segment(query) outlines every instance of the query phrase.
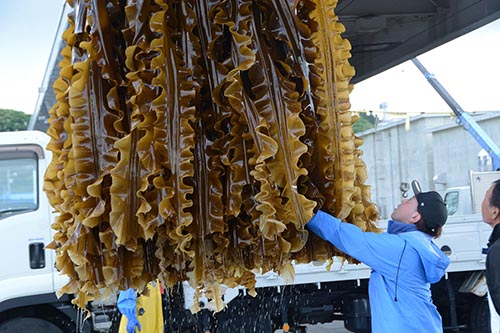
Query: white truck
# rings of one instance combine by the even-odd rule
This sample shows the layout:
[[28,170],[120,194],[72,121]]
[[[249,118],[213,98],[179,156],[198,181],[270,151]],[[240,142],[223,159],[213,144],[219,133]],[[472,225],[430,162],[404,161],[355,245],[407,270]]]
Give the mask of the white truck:
[[0,247],[2,254],[0,261],[0,332],[77,332],[84,328],[88,331],[91,325],[98,330],[110,327],[111,317],[115,311],[114,306],[101,305],[93,307],[92,325],[90,320],[84,324],[81,315],[70,302],[72,296],[66,295],[58,299],[54,293],[69,280],[54,269],[54,251],[44,249],[52,239],[51,223],[54,219],[51,208],[42,189],[45,170],[51,159],[51,153],[45,149],[50,137],[43,133],[36,131],[0,133]]
[[[112,300],[107,304],[89,304],[92,314],[91,319],[84,321],[79,311],[70,303],[71,295],[56,299],[55,292],[68,280],[54,269],[54,251],[44,249],[52,239],[51,223],[54,217],[42,189],[44,172],[51,158],[50,152],[45,149],[49,139],[46,134],[36,131],[0,133],[0,242],[3,254],[0,261],[0,332],[19,332],[24,329],[30,332],[116,332],[119,317]],[[347,330],[354,332],[370,332],[370,315],[368,303],[367,282],[371,271],[366,265],[342,264],[337,259],[332,268],[328,271],[324,265],[308,264],[296,266],[296,276],[293,284],[287,284],[277,274],[267,273],[257,277],[257,294],[255,298],[247,295],[244,289],[227,289],[224,297],[228,307],[223,311],[213,315],[207,309],[207,304],[201,304],[203,310],[194,315],[188,310],[191,297],[183,297],[190,288],[174,288],[164,295],[166,332],[202,332],[207,328],[214,332],[273,332],[287,324],[292,332],[306,332],[305,325],[343,320]],[[444,228],[443,236],[436,242],[453,260],[446,275],[441,281],[433,286],[433,298],[444,320],[445,329],[457,329],[474,332],[489,332],[489,316],[483,271],[485,258],[481,251],[486,245],[491,229],[482,222],[480,214],[452,214]],[[446,198],[452,199],[451,190]]]
[[480,213],[482,199],[488,188],[491,186],[492,182],[500,178],[500,171],[489,171],[475,172],[471,171],[469,178],[469,185],[453,187],[451,187],[445,190],[444,197],[448,210],[449,216],[458,215],[468,215]]

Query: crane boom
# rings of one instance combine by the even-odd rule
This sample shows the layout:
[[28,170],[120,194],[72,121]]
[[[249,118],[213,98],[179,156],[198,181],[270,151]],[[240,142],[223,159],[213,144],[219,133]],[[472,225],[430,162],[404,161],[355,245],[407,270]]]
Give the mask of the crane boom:
[[455,114],[457,118],[457,123],[461,125],[466,130],[467,130],[480,145],[484,149],[485,149],[492,159],[493,170],[500,170],[500,148],[479,125],[470,114],[464,111],[461,107],[435,77],[434,75],[429,72],[417,58],[413,58],[411,59],[414,64],[421,72],[430,84],[449,106]]

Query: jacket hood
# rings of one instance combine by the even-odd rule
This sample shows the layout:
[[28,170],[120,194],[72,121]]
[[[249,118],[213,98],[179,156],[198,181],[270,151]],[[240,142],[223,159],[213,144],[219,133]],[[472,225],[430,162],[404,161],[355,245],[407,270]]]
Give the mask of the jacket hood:
[[445,255],[433,241],[431,236],[419,231],[415,231],[398,234],[403,238],[407,240],[409,244],[417,250],[424,268],[426,278],[429,283],[436,283],[441,279],[450,263],[450,259]]

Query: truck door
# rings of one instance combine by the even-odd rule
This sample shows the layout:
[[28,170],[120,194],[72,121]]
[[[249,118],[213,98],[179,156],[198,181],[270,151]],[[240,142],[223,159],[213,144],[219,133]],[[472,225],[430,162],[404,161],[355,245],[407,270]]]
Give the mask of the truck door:
[[52,251],[45,250],[45,246],[51,241],[51,213],[47,200],[42,190],[44,170],[46,166],[44,151],[39,145],[22,145],[0,146],[0,300],[0,304],[5,305],[3,302],[21,297],[53,293],[53,264]]

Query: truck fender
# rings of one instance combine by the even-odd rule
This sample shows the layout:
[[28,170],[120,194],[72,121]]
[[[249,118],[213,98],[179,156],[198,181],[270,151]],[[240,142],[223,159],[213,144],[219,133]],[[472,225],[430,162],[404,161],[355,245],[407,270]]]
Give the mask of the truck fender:
[[0,312],[3,312],[12,309],[23,307],[43,304],[58,303],[65,303],[70,304],[70,299],[68,295],[64,295],[58,299],[54,293],[47,293],[49,294],[34,295],[21,297],[4,301],[4,302],[0,303]]

